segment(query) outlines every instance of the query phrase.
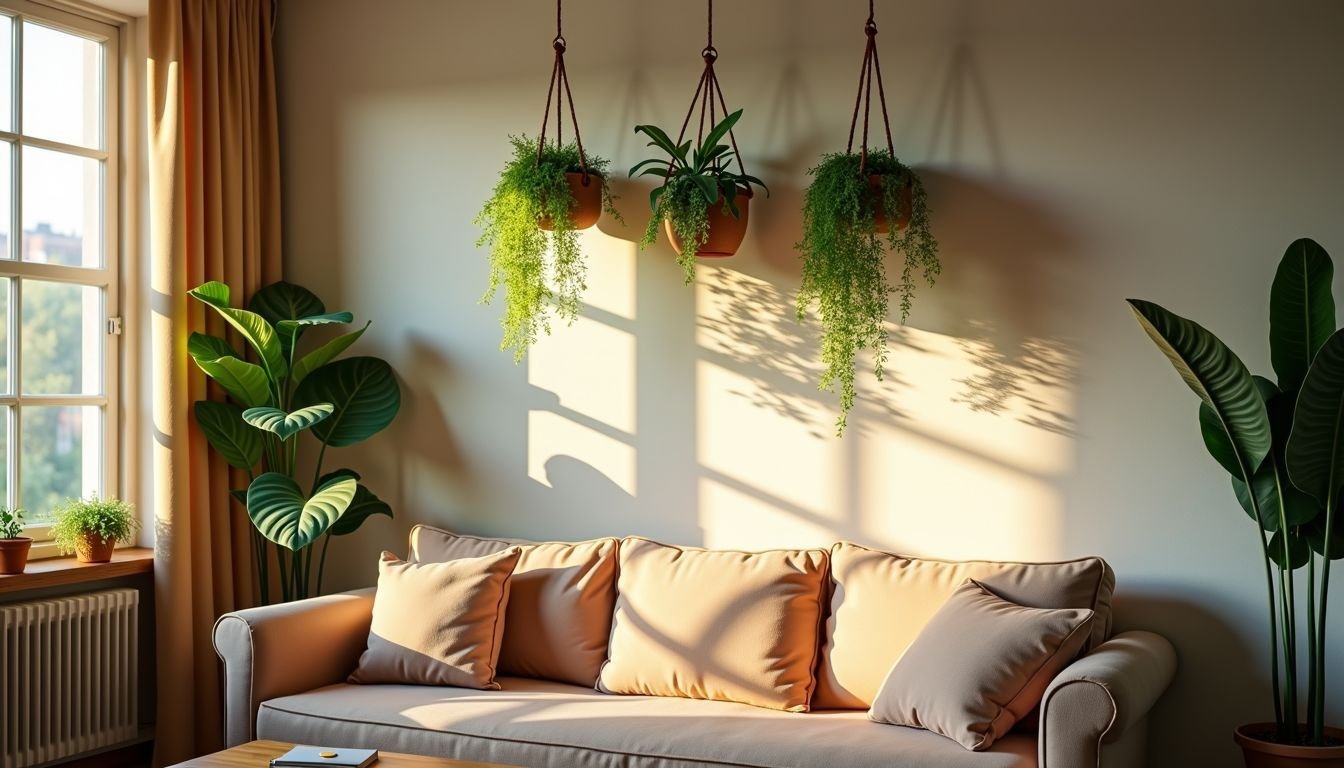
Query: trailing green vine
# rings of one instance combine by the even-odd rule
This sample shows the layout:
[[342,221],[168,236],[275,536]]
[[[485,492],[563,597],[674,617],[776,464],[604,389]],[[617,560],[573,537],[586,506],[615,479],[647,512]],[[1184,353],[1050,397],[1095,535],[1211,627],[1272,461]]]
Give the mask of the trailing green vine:
[[[582,171],[579,150],[575,144],[545,145],[538,160],[537,143],[525,137],[509,137],[515,153],[503,169],[493,192],[474,221],[483,231],[476,245],[491,247],[489,286],[481,301],[489,304],[502,286],[504,294],[503,334],[500,349],[513,349],[515,363],[522,360],[541,332],[551,333],[547,306],[554,304],[554,315],[571,324],[578,317],[582,292],[586,289],[586,269],[571,211],[575,203],[565,173]],[[601,184],[602,209],[622,223],[607,182],[608,160],[590,154],[585,157],[591,178]],[[554,230],[540,229],[538,221],[549,218]]]
[[[840,411],[836,424],[838,436],[843,434],[855,399],[854,359],[861,348],[873,350],[875,377],[882,380],[887,357],[888,294],[897,292],[902,322],[906,320],[913,305],[916,272],[921,272],[930,287],[941,270],[937,242],[931,232],[926,192],[920,178],[887,151],[869,151],[861,174],[862,157],[852,153],[828,154],[808,173],[814,177],[805,195],[803,214],[803,238],[795,246],[803,258],[802,282],[796,305],[800,322],[815,303],[822,325],[822,374],[818,388],[831,392],[839,385]],[[906,189],[910,194],[909,225],[902,230],[894,226],[884,237],[876,231],[875,215],[880,210],[893,225],[901,216]],[[887,248],[904,256],[900,278],[893,288],[886,273],[885,254]],[[881,176],[880,194],[874,195],[867,176]]]

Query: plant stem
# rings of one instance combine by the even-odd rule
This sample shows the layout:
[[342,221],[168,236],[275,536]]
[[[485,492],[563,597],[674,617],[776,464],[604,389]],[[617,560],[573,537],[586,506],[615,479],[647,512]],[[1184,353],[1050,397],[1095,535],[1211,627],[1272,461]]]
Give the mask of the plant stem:
[[1315,557],[1314,553],[1309,555],[1307,578],[1307,621],[1308,649],[1308,713],[1307,718],[1312,740],[1316,742],[1318,729],[1323,725],[1323,714],[1317,706],[1317,671],[1322,662],[1316,636],[1315,582],[1316,578]]
[[287,565],[287,558],[285,554],[285,548],[282,546],[277,546],[276,550],[277,554],[278,571],[283,602],[288,602],[292,600],[292,576]]
[[323,440],[316,462],[310,495],[316,493],[318,483],[321,477],[321,472],[327,446],[327,441]]
[[[1269,554],[1269,548],[1263,530],[1258,535],[1262,549],[1268,595],[1270,622],[1271,680],[1273,691],[1275,716],[1278,733],[1281,741],[1286,733],[1279,671],[1279,635],[1277,623],[1277,599],[1273,576],[1272,560]],[[1259,520],[1258,507],[1254,501],[1254,497],[1252,493],[1252,505],[1256,512],[1256,519]]]
[[327,552],[332,535],[329,531],[324,538],[323,545],[319,561],[317,576],[316,591],[318,595],[321,595]]
[[[1284,657],[1285,679],[1283,696],[1285,704],[1284,717],[1288,725],[1290,736],[1295,742],[1298,731],[1298,706],[1295,603],[1292,568],[1282,566],[1279,570],[1280,588],[1279,594],[1282,613],[1282,624],[1281,639],[1284,646]],[[1284,540],[1284,552],[1285,562],[1289,563],[1288,538],[1285,531]]]
[[[1336,499],[1333,491],[1327,500],[1323,549],[1316,646],[1323,662],[1326,644],[1328,593],[1331,563],[1331,546],[1335,527]],[[1324,739],[1324,722],[1325,664],[1320,662],[1315,670],[1314,691],[1316,698],[1315,706],[1318,713],[1318,720],[1313,724],[1311,738],[1314,743],[1322,743]]]

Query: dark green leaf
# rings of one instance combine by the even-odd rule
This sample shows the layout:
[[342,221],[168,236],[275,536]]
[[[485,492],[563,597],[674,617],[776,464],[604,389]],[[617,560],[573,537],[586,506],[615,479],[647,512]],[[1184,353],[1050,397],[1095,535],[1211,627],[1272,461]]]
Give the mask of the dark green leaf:
[[1295,570],[1305,566],[1310,558],[1310,550],[1307,539],[1294,530],[1289,532],[1286,538],[1287,544],[1285,552],[1285,532],[1280,530],[1275,532],[1271,538],[1268,549],[1269,557],[1281,568],[1287,567],[1291,570]]
[[1283,390],[1293,392],[1299,388],[1317,351],[1334,332],[1336,327],[1335,306],[1332,294],[1333,264],[1325,250],[1312,239],[1299,239],[1290,245],[1279,264],[1271,289],[1270,306],[1270,343],[1271,361]]
[[677,146],[667,134],[659,127],[652,125],[637,125],[634,130],[636,134],[643,133],[651,139],[649,146],[653,146],[658,148],[675,157],[678,155]]
[[300,383],[313,371],[325,365],[354,344],[364,333],[371,323],[366,322],[365,326],[358,330],[339,336],[305,355],[294,366],[291,376],[293,382],[296,386]]
[[260,315],[273,325],[278,325],[281,321],[326,314],[325,304],[315,294],[303,287],[289,282],[281,281],[259,289],[248,304],[250,310]]
[[211,307],[244,337],[260,357],[263,366],[272,382],[280,381],[286,373],[286,367],[279,338],[272,327],[263,316],[254,312],[229,307],[230,293],[228,286],[219,282],[207,282],[189,292],[191,296]]
[[701,143],[701,147],[714,147],[727,135],[742,117],[743,110],[739,109],[726,117],[716,125],[713,128]]
[[393,420],[400,406],[400,390],[392,369],[385,361],[370,357],[355,357],[334,362],[317,369],[307,376],[295,391],[295,402],[301,406],[329,402],[336,408],[332,416],[314,427],[314,434],[331,446],[340,447],[358,443],[382,430]]
[[280,409],[269,407],[250,408],[242,413],[242,418],[253,427],[273,433],[283,441],[288,439],[302,430],[310,428],[328,418],[334,412],[334,407],[329,403],[319,403],[303,407],[288,413]]
[[1243,362],[1214,335],[1195,323],[1172,313],[1153,303],[1139,300],[1128,300],[1143,328],[1164,353],[1190,389],[1211,408],[1228,436],[1242,477],[1252,477],[1271,450],[1272,436],[1268,413],[1257,386]]
[[656,211],[657,207],[657,202],[660,196],[665,192],[666,188],[665,186],[659,186],[650,191],[650,203],[651,209]]
[[215,336],[196,332],[192,332],[188,338],[187,349],[189,355],[198,363],[202,360],[213,361],[223,357],[238,357],[237,353],[226,340]]
[[713,204],[717,202],[719,197],[719,192],[717,184],[714,178],[707,176],[701,176],[697,175],[691,177],[697,185],[708,204]]
[[290,477],[278,472],[268,472],[257,477],[248,488],[247,505],[249,516],[258,529],[268,540],[291,550],[299,550],[309,545],[336,523],[354,499],[358,483],[351,477],[339,477],[322,484],[312,497],[305,499],[297,484]]
[[1287,469],[1294,485],[1324,504],[1344,486],[1344,330],[1330,336],[1314,358],[1298,394],[1291,432],[1286,449]]
[[304,317],[292,320],[282,320],[276,325],[283,335],[292,335],[297,329],[314,326],[337,324],[347,324],[353,322],[353,314],[349,312],[338,312]]
[[246,407],[267,406],[271,401],[270,381],[263,368],[230,355],[213,360],[196,359],[196,364],[205,373],[220,384],[228,393]]
[[1326,551],[1327,541],[1325,536],[1326,522],[1324,514],[1319,515],[1310,523],[1302,528],[1308,544],[1312,550],[1323,557],[1327,556],[1332,560],[1344,559],[1344,516],[1337,512],[1334,519],[1333,534],[1328,541],[1330,551]]
[[357,531],[368,518],[374,515],[384,515],[390,518],[394,516],[390,506],[362,484],[358,484],[354,499],[341,517],[331,529],[332,534],[338,536],[348,535]]
[[194,412],[197,424],[209,443],[229,465],[242,469],[250,469],[259,462],[262,450],[261,434],[244,422],[242,409],[230,403],[203,400],[194,403]]

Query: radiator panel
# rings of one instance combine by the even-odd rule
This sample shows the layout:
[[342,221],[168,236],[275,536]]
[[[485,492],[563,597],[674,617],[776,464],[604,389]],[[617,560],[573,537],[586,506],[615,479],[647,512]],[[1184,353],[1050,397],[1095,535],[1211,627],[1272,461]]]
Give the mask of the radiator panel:
[[133,739],[138,732],[138,590],[120,589],[56,598],[0,605],[0,708],[0,764],[5,768],[27,768]]

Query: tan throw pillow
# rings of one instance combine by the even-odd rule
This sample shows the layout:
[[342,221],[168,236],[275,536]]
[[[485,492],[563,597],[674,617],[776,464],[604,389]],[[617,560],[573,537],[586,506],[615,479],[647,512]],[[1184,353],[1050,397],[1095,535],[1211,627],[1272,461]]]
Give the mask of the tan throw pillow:
[[620,544],[618,591],[608,659],[601,671],[597,689],[607,693],[681,697],[735,702],[788,711],[806,711],[813,687],[822,591],[829,563],[825,550],[779,550],[754,553],[674,547],[640,538],[626,538]]
[[1039,703],[1050,681],[1074,658],[1087,639],[1095,614],[1091,609],[1041,609],[1024,607],[1000,598],[975,581],[967,580],[941,607],[889,672],[868,714],[876,722],[923,728],[955,740],[970,750],[980,751],[988,748]]
[[980,561],[947,561],[901,556],[842,542],[832,547],[830,614],[824,628],[824,641],[812,709],[868,709],[890,668],[951,594],[968,578],[975,579],[999,595],[1018,604],[1038,608],[1089,608],[1098,614],[1083,651],[1103,642],[1110,634],[1111,597],[1115,584],[1114,573],[1104,560],[1094,557],[1055,563],[1023,563]]
[[496,553],[516,546],[522,551],[511,581],[499,667],[500,674],[558,681],[593,687],[606,656],[614,603],[617,560],[617,539],[607,538],[575,543],[547,542],[542,543],[465,536],[426,526],[415,526],[410,534],[411,560],[418,562],[441,562]]
[[361,684],[382,683],[441,685],[481,689],[498,689],[495,679],[509,589],[509,580],[520,554],[516,547],[493,555],[434,564],[418,564],[401,561],[389,552],[382,553],[368,644],[348,681]]

